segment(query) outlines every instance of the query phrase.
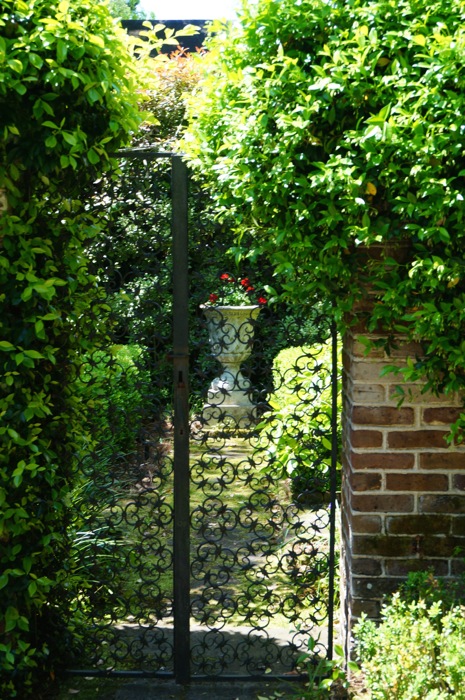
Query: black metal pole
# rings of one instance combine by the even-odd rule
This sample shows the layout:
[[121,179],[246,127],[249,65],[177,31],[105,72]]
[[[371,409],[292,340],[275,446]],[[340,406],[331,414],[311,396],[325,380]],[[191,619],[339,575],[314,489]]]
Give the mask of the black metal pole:
[[189,545],[190,530],[189,501],[189,430],[188,373],[189,367],[188,346],[188,226],[187,189],[187,167],[179,156],[172,156],[172,209],[173,253],[173,359],[174,401],[174,556],[173,568],[174,584],[174,673],[176,682],[180,684],[188,684],[190,679],[190,638],[189,629],[190,607],[190,568]]
[[333,320],[331,329],[332,351],[331,390],[331,453],[330,496],[329,569],[328,614],[328,658],[333,659],[333,643],[335,576],[335,545],[336,523],[336,495],[337,485],[338,441],[338,377],[339,373],[338,358],[338,336],[336,324]]

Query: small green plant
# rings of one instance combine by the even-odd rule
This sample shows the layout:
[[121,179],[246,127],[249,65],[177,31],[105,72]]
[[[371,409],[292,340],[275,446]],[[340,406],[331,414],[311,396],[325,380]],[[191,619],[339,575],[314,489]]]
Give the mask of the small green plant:
[[[298,694],[304,700],[324,700],[331,697],[331,692],[335,685],[346,690],[349,686],[349,682],[345,668],[345,662],[343,650],[340,645],[335,645],[334,650],[335,658],[330,659],[317,657],[317,641],[311,637],[308,641],[308,650],[298,660],[299,665],[303,666],[308,675],[308,682],[307,689],[303,694]],[[359,672],[358,665],[350,660],[347,664],[348,669],[353,672]]]
[[[346,664],[342,647],[336,644],[334,650],[335,658],[331,659],[318,657],[318,641],[310,636],[307,644],[307,651],[300,656],[297,661],[297,669],[308,675],[308,681],[303,689],[299,687],[298,692],[286,693],[275,692],[272,698],[293,698],[300,700],[323,700],[330,699],[335,688],[346,690],[350,687],[346,668],[353,673],[358,673],[360,669],[355,662],[350,661]],[[271,700],[271,699],[258,696],[258,700]]]
[[408,603],[423,600],[428,605],[435,603],[440,603],[445,612],[455,605],[465,604],[465,576],[463,575],[456,579],[446,579],[435,576],[432,570],[426,571],[410,572],[406,581],[400,585],[399,592],[402,599]]
[[384,606],[380,626],[363,615],[354,631],[361,668],[372,700],[445,700],[452,697],[461,700],[465,699],[465,607],[458,604],[446,611],[442,600],[436,600],[440,584],[433,587],[431,599],[406,601],[400,592],[395,594],[390,603]]

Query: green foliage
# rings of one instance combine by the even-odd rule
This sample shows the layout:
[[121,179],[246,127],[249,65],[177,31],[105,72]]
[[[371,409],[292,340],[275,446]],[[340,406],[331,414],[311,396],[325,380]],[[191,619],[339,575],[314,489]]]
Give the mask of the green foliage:
[[[346,665],[342,647],[335,644],[335,658],[329,659],[318,656],[318,643],[314,638],[310,637],[307,644],[307,651],[298,658],[298,670],[308,675],[308,682],[303,690],[299,687],[297,694],[284,694],[276,691],[273,696],[266,698],[258,695],[258,700],[269,700],[281,698],[304,700],[323,700],[341,696],[338,694],[349,687],[345,665],[352,673],[357,673],[359,669],[356,663],[349,661]],[[337,696],[333,694],[337,689]],[[347,697],[345,693],[341,697]]]
[[462,700],[465,696],[464,684],[465,678],[465,611],[463,606],[456,606],[445,612],[441,601],[426,601],[421,599],[415,602],[406,602],[400,594],[396,594],[390,603],[383,608],[381,624],[377,627],[374,622],[363,616],[355,629],[357,649],[366,684],[373,700],[445,700],[452,697]]
[[[175,148],[177,139],[181,137],[183,128],[185,124],[186,98],[196,87],[200,78],[201,57],[192,55],[173,45],[173,51],[170,55],[160,54],[152,61],[150,69],[150,88],[145,92],[143,107],[154,116],[154,123],[144,123],[134,141],[134,145],[152,145],[156,144],[161,148]],[[185,34],[185,29],[175,34],[175,38]]]
[[137,434],[142,418],[148,410],[148,400],[145,394],[149,385],[149,372],[144,366],[144,355],[142,347],[135,345],[112,346],[110,356],[105,351],[96,351],[89,357],[83,356],[80,374],[81,382],[78,386],[78,390],[86,400],[91,411],[87,417],[89,433],[98,437],[99,441],[104,442],[107,449],[110,448],[117,453],[131,452],[134,448]]
[[[463,178],[465,173],[463,115],[465,96],[465,7],[457,0],[380,0],[328,3],[323,0],[259,0],[244,6],[239,27],[226,30],[216,26],[203,88],[191,98],[191,123],[184,145],[193,166],[207,178],[221,215],[233,216],[238,241],[247,230],[253,240],[246,254],[252,257],[264,253],[272,260],[277,273],[285,275],[287,294],[309,306],[317,298],[331,299],[334,313],[342,328],[355,301],[372,291],[372,309],[367,315],[368,329],[375,330],[381,325],[393,334],[402,333],[423,343],[424,358],[413,358],[404,373],[407,380],[426,379],[428,388],[449,392],[465,388],[464,311],[465,307],[464,216]],[[366,256],[365,246],[389,244],[385,254]]]
[[322,500],[330,489],[330,476],[332,445],[331,440],[332,398],[331,376],[332,372],[332,345],[330,342],[309,347],[292,347],[282,350],[275,358],[273,364],[273,374],[276,390],[268,400],[272,412],[271,416],[264,415],[262,440],[268,454],[268,458],[279,463],[291,478],[293,492],[301,498],[310,497]]
[[455,605],[465,604],[465,575],[451,579],[440,578],[436,577],[432,571],[428,570],[409,573],[406,581],[401,584],[399,591],[402,599],[408,603],[424,600],[429,605],[433,603],[439,603],[445,612]]
[[111,15],[122,20],[135,19],[141,19],[143,16],[141,12],[137,10],[139,4],[139,0],[109,0],[109,8]]
[[74,386],[83,355],[104,335],[105,312],[95,278],[89,272],[84,248],[101,230],[86,204],[93,180],[112,163],[113,153],[126,142],[140,121],[136,92],[138,85],[135,66],[124,35],[110,16],[106,7],[86,0],[37,1],[3,0],[0,13],[0,192],[7,202],[0,216],[0,296],[2,307],[0,322],[0,572],[0,697],[27,697],[30,692],[48,697],[47,683],[66,651],[61,628],[67,602],[65,561],[67,556],[67,498],[74,476],[75,461],[85,444],[82,415],[87,403],[79,399]]

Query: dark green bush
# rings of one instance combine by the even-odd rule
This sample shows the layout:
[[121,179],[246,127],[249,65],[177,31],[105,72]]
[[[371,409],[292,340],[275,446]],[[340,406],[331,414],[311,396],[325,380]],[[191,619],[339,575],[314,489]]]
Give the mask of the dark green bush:
[[150,401],[148,395],[150,384],[150,376],[144,360],[144,348],[136,345],[119,345],[110,347],[110,353],[103,351],[96,351],[89,357],[84,356],[80,374],[78,389],[89,410],[86,419],[89,433],[109,450],[113,451],[116,460],[118,454],[133,452],[141,422],[150,415]]
[[47,685],[66,651],[68,638],[62,628],[67,606],[66,576],[68,497],[74,478],[75,461],[88,439],[83,431],[85,403],[77,394],[75,384],[83,353],[89,352],[105,333],[105,312],[95,278],[89,272],[84,248],[99,232],[99,226],[86,205],[94,179],[112,163],[112,155],[127,140],[140,121],[135,67],[124,37],[104,6],[85,0],[38,0],[32,4],[18,0],[3,0],[0,9],[0,192],[7,206],[0,214],[0,297],[3,305],[0,320],[0,682],[0,697],[50,696]]

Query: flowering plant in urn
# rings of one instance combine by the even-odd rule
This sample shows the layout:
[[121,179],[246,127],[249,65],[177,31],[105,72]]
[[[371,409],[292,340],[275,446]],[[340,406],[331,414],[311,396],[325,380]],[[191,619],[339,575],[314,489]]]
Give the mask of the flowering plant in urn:
[[203,419],[206,426],[221,423],[236,427],[246,427],[256,420],[256,409],[252,400],[252,389],[249,379],[242,374],[241,365],[249,356],[252,350],[255,322],[262,306],[266,304],[266,299],[258,294],[248,278],[238,278],[226,272],[219,275],[221,286],[217,293],[212,292],[203,308],[206,318],[212,356],[222,364],[224,370],[212,382],[209,388],[203,411]]
[[224,272],[219,275],[220,287],[215,292],[211,292],[205,306],[216,306],[220,305],[225,306],[248,306],[257,305],[262,306],[267,303],[267,299],[258,293],[247,277],[236,277],[228,272]]

